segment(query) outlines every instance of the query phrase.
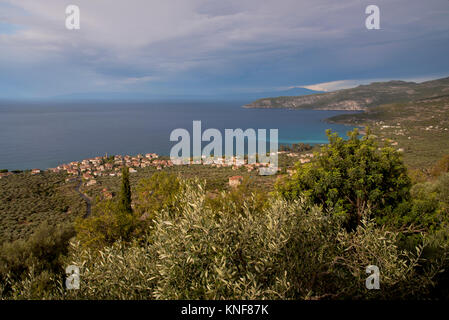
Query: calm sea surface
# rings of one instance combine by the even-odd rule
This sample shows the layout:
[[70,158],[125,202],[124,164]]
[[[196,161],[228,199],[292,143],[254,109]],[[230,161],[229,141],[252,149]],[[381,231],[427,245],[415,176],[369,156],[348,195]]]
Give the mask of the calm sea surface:
[[193,120],[202,120],[202,131],[208,128],[227,129],[279,129],[279,143],[290,143],[301,142],[313,144],[327,142],[325,130],[330,128],[344,135],[352,128],[346,126],[326,123],[324,119],[345,112],[331,111],[257,109],[248,109],[240,108],[245,102],[191,103],[81,103],[46,103],[20,104],[2,102],[0,106],[0,169],[22,169],[39,168],[44,169],[65,163],[102,155],[125,154],[134,155],[140,153],[154,152],[163,155],[169,155],[170,149],[176,142],[169,142],[170,132],[177,128],[184,128],[191,132]]

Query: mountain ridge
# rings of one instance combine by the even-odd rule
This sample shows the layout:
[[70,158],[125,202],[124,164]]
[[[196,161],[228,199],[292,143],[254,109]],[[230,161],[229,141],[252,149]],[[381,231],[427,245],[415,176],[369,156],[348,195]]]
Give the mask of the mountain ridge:
[[286,96],[262,98],[243,106],[245,108],[277,108],[300,109],[331,110],[364,111],[370,108],[383,104],[408,101],[447,95],[449,92],[449,77],[432,80],[419,83],[394,80],[383,82],[376,82],[366,85],[362,85],[352,88],[323,93],[313,94],[302,96]]

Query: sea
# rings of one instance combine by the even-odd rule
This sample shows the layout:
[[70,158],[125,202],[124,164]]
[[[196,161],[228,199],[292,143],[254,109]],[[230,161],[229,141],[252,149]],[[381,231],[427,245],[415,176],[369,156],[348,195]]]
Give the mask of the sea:
[[193,121],[197,120],[201,121],[202,131],[211,128],[216,128],[222,132],[226,129],[268,129],[278,129],[280,145],[302,142],[312,144],[322,144],[327,142],[325,130],[330,129],[344,136],[353,128],[344,125],[327,123],[325,119],[346,112],[340,111],[296,110],[280,109],[248,109],[241,107],[250,101],[205,102],[159,102],[152,102],[77,102],[4,102],[0,103],[0,169],[17,170],[52,168],[62,164],[105,155],[133,155],[149,153],[156,153],[160,155],[169,155],[171,147],[177,143],[170,141],[170,134],[174,129],[182,128],[192,132]]

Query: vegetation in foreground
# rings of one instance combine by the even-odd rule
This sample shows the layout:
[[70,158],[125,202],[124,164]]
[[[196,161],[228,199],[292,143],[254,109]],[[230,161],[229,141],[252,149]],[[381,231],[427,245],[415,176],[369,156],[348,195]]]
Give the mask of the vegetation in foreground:
[[[370,133],[361,139],[353,131],[348,142],[330,133],[329,144],[316,153],[313,162],[298,165],[293,176],[280,179],[272,193],[250,190],[247,183],[210,198],[203,182],[196,179],[186,179],[167,173],[160,173],[140,182],[134,196],[130,195],[129,179],[124,174],[118,199],[98,201],[90,217],[75,221],[75,234],[70,227],[51,230],[45,225],[28,240],[4,244],[0,251],[0,292],[3,299],[448,299],[448,246],[449,174],[442,169],[434,180],[420,181],[408,178],[400,153],[390,146],[379,147]],[[67,265],[78,265],[81,270],[81,285],[79,290],[65,290],[64,271]],[[367,290],[365,286],[367,265],[377,265],[381,273],[381,290]]]

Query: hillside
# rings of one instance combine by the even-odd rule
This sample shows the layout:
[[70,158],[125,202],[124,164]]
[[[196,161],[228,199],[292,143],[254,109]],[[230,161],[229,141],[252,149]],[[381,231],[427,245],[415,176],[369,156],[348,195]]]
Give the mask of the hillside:
[[[0,177],[0,247],[3,242],[29,238],[42,222],[47,221],[51,226],[60,223],[72,223],[76,217],[82,217],[86,212],[86,205],[84,201],[76,190],[79,181],[64,173],[54,173],[49,171],[41,174],[32,175],[29,171],[18,174],[12,174],[6,177]],[[219,168],[203,165],[192,165],[188,166],[181,166],[165,167],[162,171],[189,179],[198,178],[205,181],[208,195],[216,195],[225,190],[229,190],[229,177],[237,175],[247,178],[249,187],[253,190],[262,190],[268,193],[272,190],[278,176],[259,176],[257,169],[250,172],[245,168],[241,167],[235,170],[230,167],[223,167]],[[93,205],[100,199],[104,199],[104,188],[115,194],[119,194],[121,177],[115,176],[104,176],[96,178],[97,183],[91,186],[82,186],[81,191],[93,199]],[[133,192],[141,179],[149,178],[158,171],[155,166],[143,168],[138,168],[137,172],[131,175],[130,180]],[[285,170],[293,168],[295,162],[299,160],[299,153],[293,153],[289,155],[279,154],[279,166]],[[168,159],[168,157],[161,157],[161,159]]]
[[259,99],[243,107],[247,108],[278,108],[301,109],[332,110],[366,110],[370,108],[384,104],[396,102],[404,102],[426,98],[449,95],[449,77],[420,83],[399,81],[377,82],[366,85],[361,85],[355,88],[345,89],[332,92],[308,95],[306,96],[287,96]]
[[381,105],[377,107],[373,107],[362,113],[340,115],[331,118],[327,121],[358,126],[368,126],[377,137],[381,140],[390,139],[398,149],[402,149],[404,153],[404,160],[409,167],[416,168],[429,168],[444,155],[449,153],[449,95],[423,99],[401,103],[394,103]]
[[67,176],[63,174],[46,173],[35,175],[28,173],[13,174],[5,178],[0,178],[0,245],[5,241],[11,241],[19,239],[26,239],[42,222],[46,221],[51,225],[56,225],[59,223],[68,223],[73,222],[76,217],[81,216],[85,211],[85,203],[75,191],[76,182],[70,181],[66,181]]

